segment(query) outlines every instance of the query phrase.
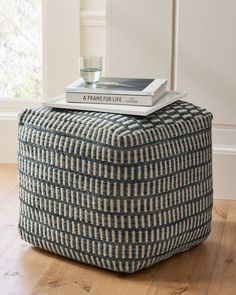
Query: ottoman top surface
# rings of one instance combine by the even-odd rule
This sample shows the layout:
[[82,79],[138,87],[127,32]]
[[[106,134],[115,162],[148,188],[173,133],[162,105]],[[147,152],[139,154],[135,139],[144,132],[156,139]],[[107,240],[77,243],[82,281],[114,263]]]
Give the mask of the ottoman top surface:
[[19,124],[31,129],[35,129],[60,135],[77,137],[79,139],[87,141],[89,140],[95,143],[102,143],[105,145],[123,148],[139,146],[160,140],[167,140],[175,135],[193,132],[197,130],[209,128],[213,116],[207,110],[184,101],[178,101],[145,117],[108,113],[56,109],[47,107],[43,107],[35,109],[28,109],[23,112],[20,117]]

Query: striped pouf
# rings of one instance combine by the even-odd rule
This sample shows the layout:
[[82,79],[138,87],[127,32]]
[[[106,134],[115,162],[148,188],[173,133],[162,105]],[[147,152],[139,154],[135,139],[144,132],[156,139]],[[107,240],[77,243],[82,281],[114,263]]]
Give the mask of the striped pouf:
[[211,227],[212,195],[212,150],[211,131],[212,113],[184,101],[179,101],[146,117],[132,116],[94,112],[61,110],[43,107],[42,108],[26,110],[21,114],[19,122],[19,145],[18,150],[20,185],[20,213],[19,228],[22,239],[36,246],[69,258],[111,270],[131,273],[150,266],[173,255],[187,250],[200,243],[208,237]]

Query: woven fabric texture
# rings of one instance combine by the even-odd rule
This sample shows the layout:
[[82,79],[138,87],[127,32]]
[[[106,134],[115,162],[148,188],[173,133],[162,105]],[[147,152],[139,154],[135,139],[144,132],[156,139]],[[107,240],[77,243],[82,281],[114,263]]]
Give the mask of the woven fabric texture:
[[78,261],[121,272],[133,272],[150,266],[175,254],[185,251],[206,239],[210,232],[211,226],[212,196],[212,148],[211,131],[212,113],[184,101],[179,101],[146,117],[131,116],[94,112],[61,110],[43,107],[42,108],[26,110],[21,114],[19,122],[19,145],[18,150],[20,185],[20,213],[19,228],[22,239],[36,246]]

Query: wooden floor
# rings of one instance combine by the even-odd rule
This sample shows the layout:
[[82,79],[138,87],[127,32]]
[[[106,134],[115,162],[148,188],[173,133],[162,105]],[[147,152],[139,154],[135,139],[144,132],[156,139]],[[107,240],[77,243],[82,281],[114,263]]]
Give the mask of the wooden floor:
[[33,247],[20,240],[17,230],[18,210],[19,203],[18,195],[16,165],[0,165],[0,287],[0,295],[26,295],[30,294],[37,295],[71,295],[75,294],[98,295],[111,295],[115,294],[126,295],[163,295],[168,294],[175,295],[184,294],[236,295],[236,201],[215,201],[213,213],[213,223],[212,232],[207,241],[187,252],[173,257],[150,268],[132,275],[120,274],[102,270],[95,267],[89,266],[56,256]]

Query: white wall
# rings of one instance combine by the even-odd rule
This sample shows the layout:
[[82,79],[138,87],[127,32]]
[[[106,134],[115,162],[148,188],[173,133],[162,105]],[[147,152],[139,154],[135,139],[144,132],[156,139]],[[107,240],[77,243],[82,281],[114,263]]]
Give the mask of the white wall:
[[80,49],[81,55],[94,55],[103,56],[103,76],[107,72],[105,71],[106,63],[105,59],[106,55],[105,53],[106,39],[106,0],[81,0],[81,25],[80,29],[81,33],[81,42]]
[[78,67],[78,58],[80,54],[80,1],[76,0],[70,0],[69,5],[67,0],[49,0],[51,1],[43,0],[42,10],[43,14],[42,16],[43,24],[43,99],[45,99],[59,95],[64,92],[64,87],[70,83],[78,77],[79,70]]
[[81,11],[101,11],[105,12],[106,8],[106,0],[82,0],[80,1],[81,3]]
[[235,84],[236,74],[236,36],[234,31],[236,27],[236,2],[233,0],[221,1],[223,0],[200,0],[196,1],[192,0],[181,0],[179,9],[180,13],[179,18],[178,88],[185,89],[190,94],[188,99],[193,102],[207,108],[213,112],[214,116],[213,124],[214,174],[215,196],[222,197],[228,196],[236,198],[236,99],[235,92],[236,88]]
[[[235,94],[236,60],[235,56],[236,50],[236,36],[234,30],[236,26],[236,2],[232,0],[225,1],[219,0],[179,0],[179,26],[178,73],[177,80],[179,89],[189,92],[188,100],[194,103],[207,108],[214,113],[213,128],[213,143],[214,159],[213,163],[214,173],[214,185],[215,197],[226,198],[236,198],[236,103]],[[170,77],[171,4],[172,0],[150,0],[146,1],[138,0],[120,1],[109,0],[107,10],[108,15],[107,40],[107,63],[108,74],[123,76],[146,76]]]
[[170,77],[170,63],[171,41],[170,37],[171,33],[171,2],[166,0],[160,1],[125,0],[115,1],[108,1],[107,12],[108,17],[107,32],[107,71],[110,76],[142,77],[148,78],[157,76],[160,77]]

